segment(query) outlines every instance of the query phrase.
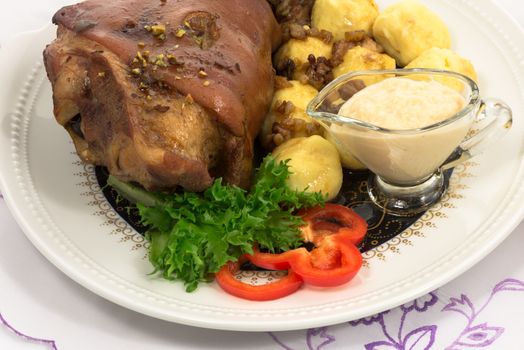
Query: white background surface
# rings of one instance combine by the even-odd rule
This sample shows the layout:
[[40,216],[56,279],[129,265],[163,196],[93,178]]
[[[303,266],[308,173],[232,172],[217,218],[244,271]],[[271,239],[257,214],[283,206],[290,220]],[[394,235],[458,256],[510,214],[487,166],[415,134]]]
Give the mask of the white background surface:
[[[282,349],[267,333],[242,333],[211,331],[172,324],[146,317],[107,302],[76,284],[47,262],[25,238],[8,212],[4,203],[0,200],[0,312],[18,330],[35,337],[55,340],[58,349],[211,349],[219,348],[238,349]],[[504,279],[512,277],[524,280],[524,262],[521,256],[524,245],[524,224],[521,224],[507,241],[477,266],[451,283],[439,289],[439,298],[444,302],[451,297],[459,297],[463,293],[480,303],[486,300],[493,285]],[[28,1],[4,1],[0,16],[0,45],[20,32],[39,28],[45,25],[60,6],[72,2],[57,0]],[[524,339],[521,334],[524,329],[524,293],[509,293],[494,299],[483,315],[485,322],[505,327],[505,332],[489,349],[524,349]],[[331,333],[337,335],[337,343],[327,348],[363,349],[365,344],[379,336],[375,329],[360,333],[358,328],[347,330],[341,326],[330,328]],[[422,314],[410,322],[430,322],[449,333],[452,341],[454,329],[463,329],[463,321],[441,312],[444,303],[435,312]],[[27,342],[0,326],[0,349],[51,349],[46,345]],[[524,26],[524,3],[517,0],[496,0],[515,18]],[[297,349],[304,348],[304,331],[278,334],[279,339],[287,345]],[[393,323],[400,310],[391,311],[389,323]],[[436,342],[435,349],[443,349],[446,343],[443,339],[441,344]]]

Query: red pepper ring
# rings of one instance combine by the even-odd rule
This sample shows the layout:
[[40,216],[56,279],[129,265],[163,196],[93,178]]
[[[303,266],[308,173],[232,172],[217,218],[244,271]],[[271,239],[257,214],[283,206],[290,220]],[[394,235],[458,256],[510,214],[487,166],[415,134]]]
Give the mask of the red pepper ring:
[[326,203],[324,207],[319,206],[309,209],[302,214],[303,219],[307,224],[301,228],[305,240],[315,243],[318,246],[325,237],[332,234],[343,234],[345,239],[350,243],[357,245],[363,240],[367,231],[367,222],[350,208],[340,205],[330,203]]
[[250,261],[257,266],[268,269],[277,270],[287,269],[296,273],[307,283],[316,286],[327,287],[338,286],[346,283],[354,277],[362,266],[362,255],[355,245],[361,242],[367,231],[367,222],[351,209],[344,206],[329,203],[322,207],[316,207],[308,210],[302,215],[306,225],[301,228],[305,240],[315,243],[316,247],[309,253],[304,247],[278,254],[262,253],[255,247],[254,254],[249,256]]
[[[300,248],[280,254],[262,253],[256,250],[254,254],[249,256],[249,260],[257,266],[268,269],[275,270],[288,269],[289,272],[293,272],[300,276],[305,283],[316,286],[325,287],[339,286],[348,282],[357,274],[361,267],[363,260],[360,252],[357,247],[352,244],[348,244],[341,238],[335,235],[325,239],[324,244],[310,252],[304,248]],[[328,245],[327,241],[331,241]]]
[[[325,247],[321,246],[309,253],[306,249],[297,252],[294,258],[290,262],[291,267],[290,270],[296,273],[302,278],[305,283],[315,286],[324,287],[331,287],[343,285],[353,279],[360,269],[363,261],[361,253],[356,246],[347,244],[343,241],[337,240],[336,247]],[[323,265],[325,260],[328,266]],[[319,260],[316,256],[320,256]]]
[[289,269],[287,276],[281,278],[276,281],[262,285],[253,285],[245,283],[237,279],[235,275],[242,263],[247,260],[252,260],[246,255],[240,258],[236,263],[230,262],[221,268],[215,277],[217,282],[223,290],[232,295],[245,299],[256,301],[264,301],[278,299],[293,293],[300,288],[303,283],[302,279],[293,271]]
[[[304,238],[308,241],[315,243],[316,247],[310,252],[304,248],[299,248],[279,254],[261,253],[256,246],[253,255],[243,255],[238,263],[228,263],[216,274],[216,279],[220,286],[227,292],[241,298],[260,301],[277,299],[295,292],[305,282],[311,285],[323,287],[333,287],[347,283],[357,274],[362,265],[362,255],[355,245],[361,242],[367,231],[367,222],[348,207],[327,203],[325,207],[315,207],[302,214],[306,225],[301,228]],[[287,276],[273,283],[257,286],[246,284],[236,279],[234,275],[242,262],[247,260],[251,261],[254,265],[271,270],[288,270]]]
[[263,253],[259,251],[258,247],[254,247],[254,251],[253,255],[248,255],[249,260],[255,265],[262,268],[270,270],[287,270],[291,268],[290,262],[294,257],[297,253],[298,250],[303,250],[308,251],[304,248],[300,248],[277,254],[269,253]]

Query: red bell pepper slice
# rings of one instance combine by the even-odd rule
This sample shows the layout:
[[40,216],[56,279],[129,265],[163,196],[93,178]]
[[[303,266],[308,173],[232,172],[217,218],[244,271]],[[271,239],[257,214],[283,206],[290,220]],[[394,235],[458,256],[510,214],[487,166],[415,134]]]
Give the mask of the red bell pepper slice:
[[357,274],[361,267],[363,260],[360,252],[357,247],[352,244],[347,244],[342,237],[327,237],[320,246],[309,252],[304,248],[300,248],[280,254],[262,253],[257,251],[250,257],[250,261],[257,266],[264,268],[275,270],[280,270],[287,269],[294,272],[301,277],[303,281],[311,285],[325,287],[339,286],[348,282]]
[[290,261],[294,260],[298,250],[303,250],[308,251],[304,248],[301,248],[292,250],[282,253],[278,254],[266,253],[260,252],[255,246],[253,255],[248,255],[250,261],[255,265],[262,268],[272,270],[288,270],[291,266]]
[[303,215],[303,219],[307,224],[301,228],[304,239],[317,245],[322,241],[324,237],[334,234],[342,235],[350,243],[357,245],[363,240],[367,231],[367,222],[360,216],[351,209],[341,205],[328,203],[323,207],[317,206],[306,211]]
[[323,243],[318,247],[309,252],[304,249],[294,256],[294,259],[290,261],[291,269],[301,277],[305,283],[316,286],[325,287],[330,287],[339,286],[348,282],[357,274],[361,267],[363,261],[362,256],[357,247],[351,244],[347,244],[342,239],[329,237],[324,239]]
[[287,276],[281,278],[277,281],[262,285],[253,285],[242,282],[235,277],[235,273],[238,271],[239,267],[246,259],[250,260],[249,256],[244,256],[236,263],[230,262],[225,265],[221,269],[216,275],[216,281],[226,292],[235,296],[245,299],[257,301],[264,301],[278,299],[293,293],[300,288],[303,283],[302,279],[293,271],[289,269]]
[[367,231],[367,222],[352,210],[344,206],[329,203],[324,207],[315,207],[302,214],[306,225],[301,228],[305,240],[315,243],[316,247],[309,253],[304,247],[279,254],[263,253],[255,249],[255,253],[249,257],[251,262],[263,268],[279,270],[287,269],[296,273],[308,284],[325,287],[332,286],[338,286],[346,283],[354,277],[362,265],[362,255],[355,245],[361,242]]
[[[305,240],[315,244],[315,248],[310,252],[304,248],[295,249],[280,254],[262,253],[255,247],[253,255],[244,255],[239,263],[229,263],[220,270],[216,276],[216,280],[226,292],[245,299],[254,300],[270,300],[280,298],[296,291],[303,282],[316,286],[325,287],[339,286],[348,282],[357,274],[361,267],[363,259],[356,245],[361,242],[367,231],[367,222],[351,209],[344,206],[326,203],[325,207],[316,207],[308,210],[301,215],[306,223],[301,229]],[[246,259],[260,267],[273,270],[288,270],[287,276],[273,283],[257,286],[244,283],[233,277],[240,265]]]

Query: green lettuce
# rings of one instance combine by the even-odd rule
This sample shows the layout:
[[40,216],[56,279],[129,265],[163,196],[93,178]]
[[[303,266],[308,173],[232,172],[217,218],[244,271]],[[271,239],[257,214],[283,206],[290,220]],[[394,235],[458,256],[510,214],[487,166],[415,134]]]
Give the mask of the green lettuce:
[[149,228],[146,233],[146,237],[149,242],[149,258],[156,271],[161,273],[164,278],[184,281],[187,292],[194,291],[200,282],[211,280],[216,272],[229,261],[237,261],[240,256],[246,253],[252,253],[255,244],[271,252],[293,249],[302,244],[299,227],[303,224],[303,220],[295,214],[298,210],[325,203],[321,193],[313,193],[293,190],[285,183],[290,174],[288,166],[285,162],[278,163],[271,156],[267,156],[257,171],[255,181],[250,191],[246,191],[240,188],[223,184],[221,179],[215,180],[212,186],[200,194],[188,192],[172,194],[163,194],[146,192],[131,185],[122,183],[113,178],[108,181],[121,195],[137,203],[137,207],[143,223]]

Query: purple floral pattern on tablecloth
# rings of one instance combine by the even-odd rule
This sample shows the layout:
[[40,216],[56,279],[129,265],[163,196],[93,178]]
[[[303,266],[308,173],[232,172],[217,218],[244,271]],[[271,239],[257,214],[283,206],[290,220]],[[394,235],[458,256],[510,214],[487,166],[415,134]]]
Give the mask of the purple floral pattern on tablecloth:
[[[395,311],[400,311],[398,329],[388,328],[385,318],[391,314],[390,310],[373,316],[354,321],[348,322],[348,326],[352,329],[363,327],[370,331],[379,332],[380,336],[377,340],[361,345],[366,350],[427,350],[436,349],[435,344],[439,334],[438,324],[423,324],[409,329],[409,325],[413,322],[406,322],[409,316],[416,313],[424,313],[433,308],[439,301],[446,304],[440,312],[452,312],[466,318],[467,323],[460,333],[444,350],[489,349],[503,334],[506,328],[481,321],[481,314],[497,294],[503,292],[524,292],[524,282],[516,279],[508,278],[496,284],[488,298],[481,306],[477,307],[467,295],[462,294],[458,297],[452,297],[447,301],[439,299],[437,292],[433,292],[402,306]],[[330,345],[336,345],[337,338],[329,332],[329,327],[310,330],[306,333],[307,350],[328,350]],[[273,332],[269,334],[284,350],[295,350],[282,342]]]
[[[307,330],[306,337],[307,350],[320,350],[327,346],[335,341],[335,337],[327,332],[328,327],[323,327],[319,328],[315,328]],[[286,350],[293,350],[292,348],[285,345],[275,334],[270,332],[269,334],[276,343]]]
[[29,336],[19,331],[9,324],[2,314],[0,312],[0,324],[2,325],[9,330],[19,337],[29,342],[47,345],[50,349],[57,350],[59,350],[58,349],[54,340],[42,339]]
[[[25,341],[37,344],[41,344],[46,345],[49,349],[58,350],[56,343],[54,340],[43,339],[30,336],[25,334],[18,330],[8,322],[4,316],[0,312],[0,330],[2,327],[10,331],[17,336]],[[0,200],[5,199],[0,191]]]
[[[387,329],[384,318],[384,313],[377,317],[375,323],[379,324],[382,332],[385,338],[365,345],[365,350],[386,350],[390,349],[394,350],[415,349],[430,349],[434,342],[437,329],[437,325],[427,325],[408,331],[404,329],[406,318],[411,312],[426,312],[429,308],[437,303],[438,298],[434,292],[429,294],[410,303],[401,306],[402,313],[400,322],[400,326],[396,334]],[[355,328],[355,322],[348,323]],[[371,322],[365,326],[372,326]]]
[[449,303],[444,307],[442,311],[449,311],[456,312],[464,316],[467,320],[467,325],[458,337],[446,350],[476,349],[489,347],[492,344],[502,335],[505,330],[503,327],[492,326],[485,323],[478,323],[477,319],[479,315],[490,303],[497,294],[504,291],[517,291],[524,292],[524,283],[518,279],[506,279],[495,285],[486,302],[481,307],[477,309],[470,299],[466,295],[462,294],[459,298],[451,298]]

